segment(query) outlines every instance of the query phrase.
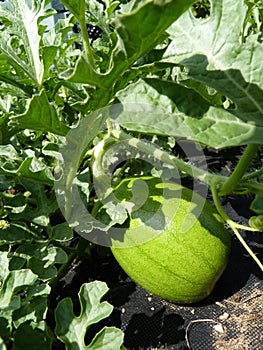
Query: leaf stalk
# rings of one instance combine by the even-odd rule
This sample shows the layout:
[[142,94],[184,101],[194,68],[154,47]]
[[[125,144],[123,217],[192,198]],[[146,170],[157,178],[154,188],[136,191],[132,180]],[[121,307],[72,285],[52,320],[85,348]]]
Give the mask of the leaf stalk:
[[241,235],[238,230],[238,228],[241,229],[253,231],[259,231],[259,230],[250,228],[242,225],[240,225],[235,222],[228,217],[221,204],[218,193],[218,187],[215,182],[211,187],[212,194],[214,202],[215,205],[218,212],[221,216],[223,220],[227,223],[234,233],[242,245],[252,258],[257,264],[263,273],[263,265],[256,255],[251,249],[245,241]]
[[242,181],[245,181],[253,179],[258,177],[262,175],[263,175],[263,167],[249,174],[243,176]]
[[89,37],[86,25],[85,14],[85,1],[82,1],[81,4],[81,16],[79,17],[79,21],[82,34],[83,41],[84,47],[85,52],[89,63],[92,69],[94,69],[95,65],[93,54],[91,49]]
[[243,154],[233,172],[227,181],[222,187],[219,192],[220,197],[221,196],[226,195],[233,192],[233,191],[237,186],[241,180],[247,170],[251,164],[253,159],[257,152],[260,147],[260,145],[256,144],[249,144],[246,148]]
[[210,186],[215,180],[219,183],[223,183],[226,182],[227,177],[219,175],[212,174],[205,170],[189,164],[183,160],[174,156],[170,155],[167,153],[162,151],[150,143],[145,142],[131,136],[121,131],[117,130],[112,130],[112,135],[119,140],[124,141],[124,140],[128,141],[129,145],[130,145],[147,154],[149,154],[166,164],[171,165],[177,168],[181,171],[192,177],[196,178],[206,184]]

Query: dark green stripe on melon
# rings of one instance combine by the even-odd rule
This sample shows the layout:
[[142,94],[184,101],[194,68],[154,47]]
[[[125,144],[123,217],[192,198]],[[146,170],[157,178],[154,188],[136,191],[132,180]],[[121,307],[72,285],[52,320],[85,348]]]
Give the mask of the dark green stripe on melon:
[[[169,226],[151,240],[136,246],[138,234],[142,237],[149,228],[138,224],[138,217],[142,216],[141,225],[144,221],[145,208],[149,208],[149,202],[134,213],[130,221],[130,227],[126,232],[130,245],[133,240],[134,247],[121,248],[121,244],[111,248],[113,254],[126,273],[135,281],[150,292],[167,300],[180,303],[192,303],[202,300],[210,294],[226,266],[230,248],[230,235],[220,217],[212,205],[199,195],[193,196],[193,191],[174,183],[162,183],[156,178],[144,178],[150,190],[148,201],[157,202],[163,206],[167,200],[170,208],[175,208],[176,215]],[[183,233],[181,229],[185,220],[196,218],[195,211],[200,206],[201,213],[189,230]],[[115,195],[123,198],[125,191],[130,182],[138,181],[136,179],[124,180],[117,190]],[[160,196],[160,188],[167,189],[174,195],[167,198]]]

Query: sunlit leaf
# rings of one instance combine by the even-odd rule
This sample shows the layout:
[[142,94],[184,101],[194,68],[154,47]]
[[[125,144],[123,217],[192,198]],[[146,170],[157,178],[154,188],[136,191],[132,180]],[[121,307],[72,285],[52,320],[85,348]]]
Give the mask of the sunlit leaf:
[[[230,99],[235,104],[235,108],[230,112],[242,121],[239,123],[247,123],[255,128],[257,135],[263,126],[263,81],[262,74],[257,73],[263,70],[262,60],[260,58],[263,54],[263,48],[258,39],[258,35],[253,34],[249,36],[242,43],[242,28],[246,13],[246,7],[243,1],[222,0],[218,1],[212,0],[211,15],[207,20],[201,21],[194,18],[193,14],[189,11],[182,15],[168,30],[172,40],[164,56],[163,61],[183,65],[188,68],[188,75],[193,79],[206,84]],[[252,137],[254,130],[247,134],[247,142],[259,142],[256,137],[254,141]],[[224,122],[224,131],[228,129],[230,123]]]
[[67,255],[62,248],[56,247],[48,247],[48,244],[44,244],[38,243],[40,244],[25,244],[20,246],[16,251],[15,256],[25,260],[27,265],[31,270],[34,273],[42,280],[49,280],[57,275],[57,269],[54,265],[62,264],[66,263],[68,259]]
[[47,298],[50,293],[51,288],[47,285],[43,284],[37,284],[30,286],[27,290],[27,294],[23,300],[20,308],[14,311],[13,316],[13,321],[16,328],[21,324],[28,321],[32,321],[37,323],[42,321],[46,316],[48,308],[48,303]]
[[[8,22],[7,31],[1,32],[0,49],[13,64],[19,66],[32,80],[34,82],[40,85],[42,83],[43,73],[43,64],[40,58],[40,44],[41,38],[39,34],[38,24],[40,20],[52,14],[47,12],[45,9],[45,4],[43,1],[33,0],[31,6],[26,1],[12,0],[8,0],[9,6],[5,3],[0,5],[0,17]],[[18,37],[23,42],[23,46],[26,53],[27,62],[24,61],[19,55],[11,43],[11,35],[9,40],[8,35],[9,33]]]
[[85,0],[61,0],[61,1],[70,11],[78,19],[82,16],[83,16],[85,8]]
[[81,309],[79,316],[75,316],[73,310],[73,305],[71,299],[67,298],[60,301],[55,311],[56,325],[55,332],[59,339],[65,343],[67,349],[76,350],[93,349],[118,350],[122,344],[123,336],[122,332],[118,329],[112,328],[105,329],[93,339],[92,343],[89,346],[85,345],[85,335],[89,327],[93,324],[98,322],[108,316],[109,316],[113,309],[113,307],[105,301],[100,303],[100,300],[108,290],[108,289],[104,282],[96,281],[93,282],[82,285],[79,294]]
[[108,63],[108,71],[104,74],[97,73],[91,68],[85,57],[81,57],[77,63],[74,72],[69,78],[70,81],[89,84],[100,87],[104,89],[109,89],[113,83],[119,79],[120,75],[124,73],[138,58],[149,51],[158,43],[164,39],[164,30],[170,26],[194,1],[190,0],[184,1],[179,1],[164,1],[160,2],[150,1],[145,2],[129,13],[124,14],[120,13],[115,18],[114,23],[118,35],[118,39]]
[[[185,87],[174,82],[157,79],[146,79],[130,85],[119,93],[118,98],[123,104],[123,112],[115,116],[115,120],[127,129],[141,132],[167,136],[171,136],[184,137],[190,140],[195,141],[217,148],[221,148],[234,145],[241,145],[249,143],[263,143],[263,128],[244,121],[222,107],[214,106],[205,99],[196,91]],[[150,105],[152,110],[147,111]]]
[[18,128],[23,129],[30,129],[45,132],[52,132],[59,135],[65,135],[70,129],[63,123],[59,119],[57,110],[53,103],[50,103],[44,90],[42,90],[39,95],[34,95],[30,101],[27,109],[25,113],[16,116],[11,118],[11,124],[14,123]]
[[33,285],[37,281],[37,277],[32,271],[28,269],[23,269],[25,270],[20,270],[10,271],[4,280],[1,286],[0,291],[0,309],[5,310],[15,310],[21,307],[21,293],[19,296],[19,292],[25,291],[28,287]]

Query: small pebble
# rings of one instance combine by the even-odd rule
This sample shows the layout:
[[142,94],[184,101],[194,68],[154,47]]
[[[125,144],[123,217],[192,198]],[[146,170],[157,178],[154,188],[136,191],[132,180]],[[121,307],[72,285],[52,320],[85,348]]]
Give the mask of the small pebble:
[[230,315],[226,312],[223,313],[223,314],[219,316],[220,321],[221,320],[225,320],[228,319]]
[[121,309],[122,314],[124,314],[126,311],[126,309],[124,308]]
[[219,333],[223,334],[224,332],[223,326],[221,324],[217,324],[213,327],[215,330],[216,331]]

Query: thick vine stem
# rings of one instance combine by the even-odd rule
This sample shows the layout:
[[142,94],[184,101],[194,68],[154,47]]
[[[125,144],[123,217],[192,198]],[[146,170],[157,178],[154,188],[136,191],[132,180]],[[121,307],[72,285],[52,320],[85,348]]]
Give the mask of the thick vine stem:
[[243,176],[242,181],[247,181],[258,177],[262,175],[263,175],[263,167],[251,173]]
[[237,186],[241,180],[245,173],[249,167],[260,146],[261,145],[255,144],[251,144],[246,147],[246,148],[243,154],[233,172],[226,183],[222,186],[219,192],[220,197],[221,196],[226,195],[232,192]]
[[253,193],[263,194],[263,183],[261,182],[251,181],[249,182],[241,182],[240,184],[241,188],[247,188],[249,192],[248,193],[254,192]]
[[81,16],[79,16],[79,21],[83,39],[84,49],[89,63],[92,69],[94,69],[95,65],[94,59],[90,44],[89,37],[86,25],[85,14],[85,1],[82,1],[80,5],[81,7],[81,11],[80,9]]
[[[60,267],[57,272],[57,275],[48,282],[49,286],[52,288],[56,288],[58,285],[60,281],[68,272],[71,266],[75,263],[84,255],[86,256],[84,257],[90,256],[90,253],[92,244],[88,241],[80,237],[79,241],[76,247],[77,248],[71,248],[71,253],[69,254],[67,262]],[[61,246],[61,248],[66,250],[65,247]]]
[[[245,249],[257,264],[263,273],[263,265],[252,250],[250,248],[241,235],[238,230],[239,229],[250,230],[252,229],[250,228],[236,223],[229,218],[222,207],[219,197],[217,189],[218,186],[217,186],[215,182],[211,187],[212,196],[213,196],[214,203],[218,212],[226,223],[227,223]],[[253,231],[258,231],[260,230],[254,229],[251,230]]]
[[212,174],[205,170],[199,168],[193,165],[188,164],[183,160],[169,154],[159,149],[152,144],[133,137],[121,131],[117,130],[112,130],[112,135],[117,139],[121,141],[126,141],[132,146],[143,152],[144,152],[153,156],[157,159],[161,161],[166,164],[171,165],[177,168],[181,171],[184,172],[190,176],[196,178],[210,186],[212,182],[216,181],[222,184],[227,181],[227,177],[219,175]]
[[48,283],[51,288],[56,288],[58,285],[60,280],[66,275],[69,270],[69,269],[74,262],[77,258],[77,256],[75,252],[73,252],[69,254],[68,261],[59,268],[56,276],[49,281]]

